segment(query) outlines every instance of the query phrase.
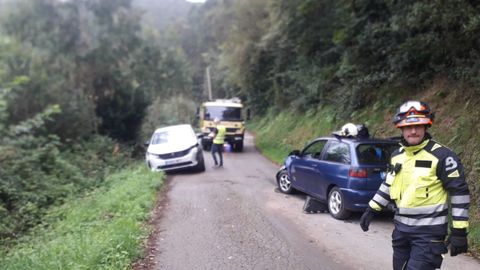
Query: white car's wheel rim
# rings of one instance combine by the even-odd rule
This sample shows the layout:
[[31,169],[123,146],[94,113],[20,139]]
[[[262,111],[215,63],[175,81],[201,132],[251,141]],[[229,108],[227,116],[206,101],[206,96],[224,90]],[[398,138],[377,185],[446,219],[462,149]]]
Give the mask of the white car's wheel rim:
[[336,214],[338,214],[341,210],[342,203],[342,199],[340,193],[337,191],[333,191],[330,197],[329,202],[329,206],[331,213]]
[[291,185],[291,183],[287,174],[286,173],[282,173],[279,179],[280,189],[281,187],[282,191],[288,191],[290,189]]

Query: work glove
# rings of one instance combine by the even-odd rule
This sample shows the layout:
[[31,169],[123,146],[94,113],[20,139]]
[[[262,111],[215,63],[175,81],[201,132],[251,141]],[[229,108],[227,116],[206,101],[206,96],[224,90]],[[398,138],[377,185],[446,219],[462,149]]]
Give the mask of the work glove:
[[393,202],[389,202],[386,207],[387,210],[392,212],[395,213],[397,209],[396,204]]
[[459,229],[451,228],[451,233],[447,239],[447,246],[450,245],[450,254],[451,256],[455,256],[459,254],[467,252],[468,248],[467,234],[466,229]]
[[360,225],[363,231],[368,231],[370,223],[376,214],[378,212],[372,209],[373,208],[368,207],[363,214],[360,219]]

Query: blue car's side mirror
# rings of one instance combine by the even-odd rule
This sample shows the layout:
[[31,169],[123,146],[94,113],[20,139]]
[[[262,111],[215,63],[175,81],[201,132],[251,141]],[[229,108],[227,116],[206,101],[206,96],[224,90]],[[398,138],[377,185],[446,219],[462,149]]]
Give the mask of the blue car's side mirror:
[[300,156],[300,151],[298,150],[294,150],[290,152],[289,155],[289,156],[293,156],[291,155],[296,156]]

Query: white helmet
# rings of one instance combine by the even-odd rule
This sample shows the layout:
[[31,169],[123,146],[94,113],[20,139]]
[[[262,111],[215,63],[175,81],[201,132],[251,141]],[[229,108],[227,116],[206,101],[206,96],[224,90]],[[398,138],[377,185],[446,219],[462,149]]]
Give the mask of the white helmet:
[[344,136],[357,136],[358,134],[358,129],[356,125],[352,123],[348,123],[344,125],[343,125],[341,129],[341,135]]
[[217,117],[216,118],[215,117],[213,121],[215,124],[219,124],[220,123],[220,119]]

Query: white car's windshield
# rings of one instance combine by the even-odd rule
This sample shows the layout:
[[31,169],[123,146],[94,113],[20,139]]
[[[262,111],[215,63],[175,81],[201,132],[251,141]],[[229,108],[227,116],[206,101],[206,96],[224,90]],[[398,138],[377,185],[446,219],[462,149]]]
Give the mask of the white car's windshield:
[[194,135],[191,130],[184,128],[180,128],[176,129],[173,129],[157,132],[153,134],[152,138],[150,143],[153,145],[165,144],[175,142],[186,141],[190,141]]
[[167,132],[162,132],[160,133],[155,133],[152,138],[151,140],[151,144],[153,145],[160,144],[168,143],[169,137],[169,133]]

